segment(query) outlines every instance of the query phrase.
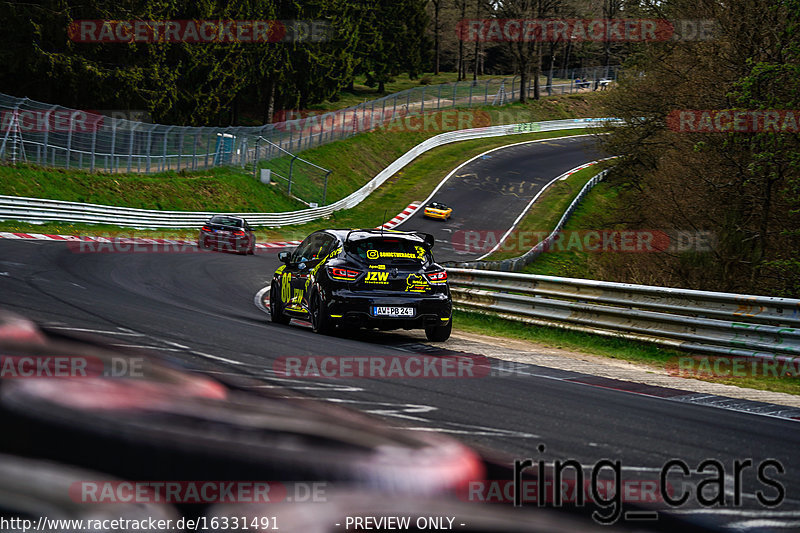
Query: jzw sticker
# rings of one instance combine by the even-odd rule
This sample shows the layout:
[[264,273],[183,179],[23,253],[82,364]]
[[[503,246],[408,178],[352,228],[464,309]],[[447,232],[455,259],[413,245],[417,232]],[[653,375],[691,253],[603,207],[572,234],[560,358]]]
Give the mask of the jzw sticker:
[[389,273],[387,272],[372,271],[367,273],[365,280],[366,283],[387,284],[388,280]]

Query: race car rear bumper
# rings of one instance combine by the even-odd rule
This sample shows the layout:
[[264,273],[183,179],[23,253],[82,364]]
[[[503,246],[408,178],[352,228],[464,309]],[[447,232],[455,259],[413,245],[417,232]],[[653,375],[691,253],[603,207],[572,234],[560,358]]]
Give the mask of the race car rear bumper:
[[[361,293],[349,290],[337,290],[332,292],[327,303],[328,311],[332,319],[336,323],[385,329],[419,329],[427,326],[444,324],[451,318],[452,310],[452,303],[448,293],[442,292],[429,295],[410,295],[406,293],[384,291],[380,293],[370,292]],[[374,307],[410,307],[414,309],[414,314],[410,317],[395,317],[375,316]]]
[[448,213],[436,212],[431,212],[425,211],[424,214],[426,216],[432,218],[447,219],[448,215]]

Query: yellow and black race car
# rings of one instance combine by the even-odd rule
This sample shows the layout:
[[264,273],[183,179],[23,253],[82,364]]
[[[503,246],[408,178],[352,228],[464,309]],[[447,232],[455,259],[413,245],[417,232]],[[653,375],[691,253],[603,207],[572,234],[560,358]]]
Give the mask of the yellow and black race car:
[[328,334],[340,325],[386,329],[424,329],[430,341],[444,341],[451,335],[452,303],[445,269],[434,262],[431,252],[434,240],[430,234],[407,232],[372,230],[320,230],[310,235],[292,252],[281,252],[278,256],[283,263],[274,274],[270,290],[270,314],[273,322],[286,324],[293,318],[310,320],[314,332]]
[[453,210],[448,206],[440,202],[432,202],[427,205],[424,209],[423,215],[427,217],[441,219],[445,220],[449,219],[451,215]]

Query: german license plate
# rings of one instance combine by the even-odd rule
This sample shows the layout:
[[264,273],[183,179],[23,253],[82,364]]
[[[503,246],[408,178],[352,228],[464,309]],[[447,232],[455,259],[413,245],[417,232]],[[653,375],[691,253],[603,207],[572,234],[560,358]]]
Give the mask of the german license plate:
[[373,306],[373,315],[376,316],[399,317],[414,317],[414,307],[386,306]]

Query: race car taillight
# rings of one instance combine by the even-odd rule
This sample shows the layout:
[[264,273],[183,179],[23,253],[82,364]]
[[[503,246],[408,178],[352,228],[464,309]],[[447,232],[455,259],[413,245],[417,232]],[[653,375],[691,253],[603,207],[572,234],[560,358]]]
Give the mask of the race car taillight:
[[204,225],[201,229],[202,229],[202,231],[210,232],[211,230],[208,226]]
[[234,231],[233,234],[235,236],[244,236],[246,232],[239,230],[238,231]]
[[329,267],[328,270],[330,274],[334,279],[345,280],[355,280],[359,276],[360,272],[358,271],[343,268],[333,267]]
[[435,282],[445,282],[447,279],[447,271],[437,271],[439,272],[428,273],[427,276],[430,281]]

